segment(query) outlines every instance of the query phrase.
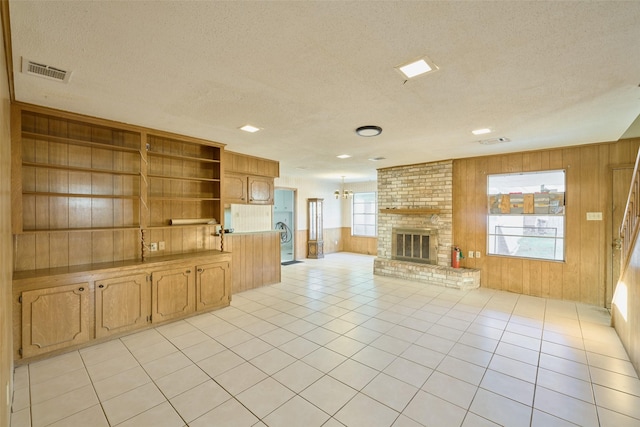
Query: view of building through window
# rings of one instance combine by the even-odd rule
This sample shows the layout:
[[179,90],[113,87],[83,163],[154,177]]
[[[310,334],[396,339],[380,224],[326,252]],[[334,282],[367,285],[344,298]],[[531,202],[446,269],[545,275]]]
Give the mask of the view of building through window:
[[352,235],[357,236],[376,237],[377,233],[377,196],[375,192],[364,192],[362,193],[354,193],[352,201]]
[[561,261],[564,260],[565,210],[565,172],[561,170],[549,171],[493,175],[488,175],[488,254]]

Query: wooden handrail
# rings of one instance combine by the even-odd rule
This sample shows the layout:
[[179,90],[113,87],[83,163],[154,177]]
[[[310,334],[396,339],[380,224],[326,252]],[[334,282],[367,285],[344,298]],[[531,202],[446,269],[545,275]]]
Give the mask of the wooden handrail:
[[638,237],[638,232],[640,228],[640,211],[639,207],[640,197],[640,152],[639,150],[636,160],[631,182],[629,194],[626,205],[624,214],[620,228],[620,235],[622,239],[621,256],[622,263],[621,266],[621,274],[625,271],[630,261],[632,251],[634,244]]

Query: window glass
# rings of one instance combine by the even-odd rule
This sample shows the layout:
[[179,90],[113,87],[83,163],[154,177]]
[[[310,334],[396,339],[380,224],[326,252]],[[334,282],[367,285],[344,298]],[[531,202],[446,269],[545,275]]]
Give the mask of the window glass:
[[367,192],[365,193],[354,193],[352,201],[352,235],[357,236],[375,237],[377,234],[377,196],[375,192]]
[[551,260],[564,260],[565,210],[565,174],[563,170],[525,173],[492,175],[488,175],[488,224],[487,240],[488,254]]

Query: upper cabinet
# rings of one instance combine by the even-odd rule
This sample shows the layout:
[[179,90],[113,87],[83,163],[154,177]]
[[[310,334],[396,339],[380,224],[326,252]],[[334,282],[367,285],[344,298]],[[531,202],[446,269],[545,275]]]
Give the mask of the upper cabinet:
[[275,161],[224,151],[224,158],[225,169],[224,200],[226,204],[232,203],[237,204],[256,204],[273,205],[274,201],[274,178],[279,176],[279,163]]

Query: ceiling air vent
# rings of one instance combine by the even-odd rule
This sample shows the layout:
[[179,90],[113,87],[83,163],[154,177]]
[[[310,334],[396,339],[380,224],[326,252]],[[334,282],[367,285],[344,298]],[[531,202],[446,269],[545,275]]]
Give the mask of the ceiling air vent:
[[477,141],[481,144],[486,145],[491,145],[501,143],[510,142],[510,139],[505,137],[498,137],[500,138],[496,138],[483,140]]
[[29,59],[22,58],[22,72],[26,74],[34,75],[61,82],[68,83],[71,73],[71,72],[43,64],[28,60]]

